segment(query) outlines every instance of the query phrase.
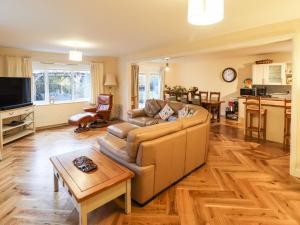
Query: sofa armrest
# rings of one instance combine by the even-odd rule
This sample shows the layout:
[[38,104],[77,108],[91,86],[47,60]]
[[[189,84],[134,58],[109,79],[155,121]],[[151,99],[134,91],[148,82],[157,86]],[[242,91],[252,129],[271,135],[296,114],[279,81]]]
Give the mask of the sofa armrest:
[[145,116],[145,114],[144,109],[131,109],[133,110],[129,110],[127,113],[129,118],[133,118],[138,117]]
[[91,106],[83,108],[84,112],[89,112],[96,113],[97,107],[95,106]]

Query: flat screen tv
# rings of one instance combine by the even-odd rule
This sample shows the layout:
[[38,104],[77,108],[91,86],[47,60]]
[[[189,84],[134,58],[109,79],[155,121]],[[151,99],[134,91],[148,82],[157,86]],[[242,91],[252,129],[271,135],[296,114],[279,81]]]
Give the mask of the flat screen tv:
[[31,96],[31,79],[29,78],[18,78],[4,77],[0,77],[0,110],[5,110],[32,105]]

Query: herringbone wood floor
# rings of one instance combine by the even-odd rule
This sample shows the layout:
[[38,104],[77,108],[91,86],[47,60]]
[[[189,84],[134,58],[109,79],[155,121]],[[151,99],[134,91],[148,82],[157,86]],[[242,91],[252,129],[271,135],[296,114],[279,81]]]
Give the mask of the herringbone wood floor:
[[[260,144],[244,141],[242,131],[234,127],[222,124],[212,126],[210,138],[210,149],[208,163],[191,174],[158,196],[146,206],[140,207],[134,204],[132,215],[127,215],[113,202],[101,207],[89,215],[89,224],[107,225],[111,224],[118,225],[124,224],[147,225],[179,224],[186,225],[206,224],[215,225],[249,225],[264,224],[289,225],[300,224],[300,181],[288,175],[289,165],[289,154],[281,150],[279,145],[270,143]],[[91,147],[96,137],[104,131],[96,130],[74,135],[73,128],[66,127],[60,129],[56,129],[39,132],[35,135],[18,141],[5,147],[4,159],[0,164],[0,225],[27,224],[25,225],[48,224],[58,225],[67,224],[78,224],[78,214],[72,205],[67,194],[61,190],[58,194],[53,192],[52,168],[48,158],[53,155],[78,149]]]

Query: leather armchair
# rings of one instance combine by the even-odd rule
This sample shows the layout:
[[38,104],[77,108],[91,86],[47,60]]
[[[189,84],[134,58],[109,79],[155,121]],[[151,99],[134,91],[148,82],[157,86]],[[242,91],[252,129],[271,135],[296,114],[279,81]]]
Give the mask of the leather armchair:
[[97,101],[97,105],[94,107],[87,107],[83,109],[86,112],[95,113],[99,119],[104,119],[102,120],[108,121],[109,120],[113,104],[113,96],[109,94],[100,94],[98,97]]

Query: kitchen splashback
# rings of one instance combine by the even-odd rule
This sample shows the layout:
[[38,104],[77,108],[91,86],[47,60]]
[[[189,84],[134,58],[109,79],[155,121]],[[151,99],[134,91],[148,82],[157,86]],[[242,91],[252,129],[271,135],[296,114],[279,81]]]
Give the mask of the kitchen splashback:
[[287,85],[253,85],[253,88],[261,88],[265,87],[267,88],[267,92],[268,94],[277,93],[290,93],[291,95],[291,86]]

